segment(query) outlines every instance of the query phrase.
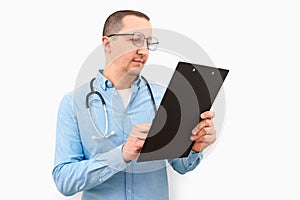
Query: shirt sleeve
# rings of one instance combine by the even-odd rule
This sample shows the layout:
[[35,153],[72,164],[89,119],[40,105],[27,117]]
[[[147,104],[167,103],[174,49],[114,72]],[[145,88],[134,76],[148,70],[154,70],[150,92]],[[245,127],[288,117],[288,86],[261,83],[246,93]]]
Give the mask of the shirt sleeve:
[[63,195],[68,196],[72,195],[78,192],[90,189],[102,183],[118,172],[124,170],[127,165],[122,156],[122,146],[116,147],[105,153],[96,155],[96,156],[88,160],[85,159],[83,148],[80,137],[78,125],[76,118],[74,115],[72,103],[72,95],[68,94],[62,99],[58,113],[56,131],[56,140],[54,170],[53,168],[52,175],[57,188]]
[[192,150],[191,150],[188,156],[188,157],[181,158],[171,159],[168,160],[169,163],[175,171],[176,171],[180,174],[184,174],[190,171],[191,171],[197,167],[202,159],[202,152],[197,153]]

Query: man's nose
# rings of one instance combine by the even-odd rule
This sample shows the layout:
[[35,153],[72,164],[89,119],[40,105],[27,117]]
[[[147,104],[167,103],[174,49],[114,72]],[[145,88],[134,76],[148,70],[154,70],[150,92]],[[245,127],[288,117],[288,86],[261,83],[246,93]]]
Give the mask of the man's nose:
[[148,45],[143,45],[143,46],[138,48],[137,51],[137,53],[141,55],[145,55],[148,54],[149,49],[148,51],[147,46]]

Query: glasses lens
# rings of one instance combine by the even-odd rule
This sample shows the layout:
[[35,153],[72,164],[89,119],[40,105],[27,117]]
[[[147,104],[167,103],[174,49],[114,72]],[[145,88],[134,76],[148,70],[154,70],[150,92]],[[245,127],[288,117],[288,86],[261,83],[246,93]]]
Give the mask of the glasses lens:
[[143,46],[145,38],[144,34],[137,32],[135,34],[134,32],[133,39],[133,44],[138,47],[139,47]]
[[157,38],[153,37],[149,37],[147,40],[148,49],[153,51],[156,50],[157,47],[159,43]]

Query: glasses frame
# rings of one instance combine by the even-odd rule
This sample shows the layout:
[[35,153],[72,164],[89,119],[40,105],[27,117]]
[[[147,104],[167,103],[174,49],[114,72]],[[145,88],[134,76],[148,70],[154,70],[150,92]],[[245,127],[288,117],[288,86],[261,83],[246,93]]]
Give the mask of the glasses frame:
[[[142,44],[141,45],[137,45],[134,41],[133,39],[132,42],[136,47],[142,47],[144,44],[146,39],[147,49],[153,51],[155,51],[156,50],[159,43],[157,38],[155,37],[149,36],[151,37],[146,38],[144,34],[140,32],[136,32],[132,33],[121,33],[111,34],[106,37],[121,36],[130,36],[134,37],[135,34],[140,34],[144,36],[144,39]],[[154,44],[156,45],[154,49],[150,49],[149,46],[148,40],[151,39],[153,38],[157,40],[158,41],[154,43],[150,43],[150,44]]]

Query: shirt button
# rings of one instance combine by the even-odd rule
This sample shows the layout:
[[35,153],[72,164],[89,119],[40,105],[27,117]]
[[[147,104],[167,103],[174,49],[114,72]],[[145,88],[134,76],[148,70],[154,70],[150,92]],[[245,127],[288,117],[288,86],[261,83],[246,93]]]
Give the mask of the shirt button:
[[131,189],[128,189],[128,193],[131,193]]
[[100,177],[99,182],[102,182],[102,178],[101,179]]

